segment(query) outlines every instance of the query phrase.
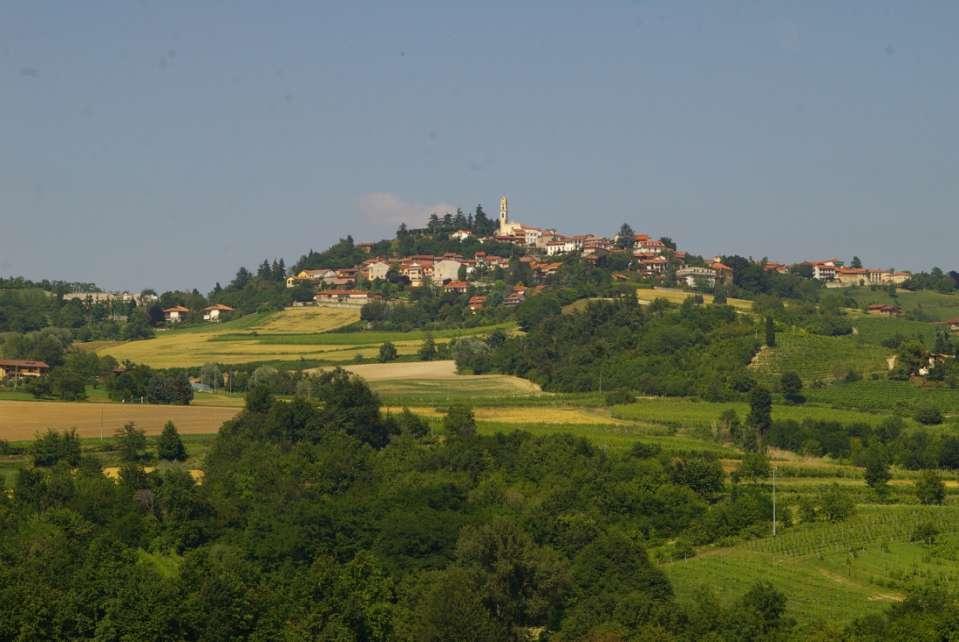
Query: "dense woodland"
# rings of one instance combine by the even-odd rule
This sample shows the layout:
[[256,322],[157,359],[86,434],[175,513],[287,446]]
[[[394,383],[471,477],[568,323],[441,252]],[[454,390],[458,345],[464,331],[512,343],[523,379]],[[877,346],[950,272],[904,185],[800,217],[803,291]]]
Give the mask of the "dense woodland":
[[[134,449],[118,483],[104,476],[96,459],[69,447],[70,437],[37,444],[34,468],[20,471],[13,496],[0,494],[0,612],[0,639],[159,639],[516,640],[724,639],[729,640],[783,639],[795,631],[785,614],[785,597],[761,582],[724,608],[706,591],[694,606],[680,607],[664,574],[651,561],[645,548],[673,541],[676,556],[691,546],[768,528],[769,498],[765,485],[743,481],[729,485],[717,460],[705,456],[667,457],[646,446],[615,456],[570,436],[534,437],[520,432],[480,437],[468,407],[450,407],[439,435],[409,412],[385,417],[365,383],[339,370],[312,381],[312,400],[277,401],[262,386],[250,389],[245,412],[223,426],[207,459],[205,482],[198,486],[184,470],[145,474]],[[885,615],[854,624],[844,634],[851,639],[880,639],[904,626],[955,626],[942,594],[931,591],[919,594]]]

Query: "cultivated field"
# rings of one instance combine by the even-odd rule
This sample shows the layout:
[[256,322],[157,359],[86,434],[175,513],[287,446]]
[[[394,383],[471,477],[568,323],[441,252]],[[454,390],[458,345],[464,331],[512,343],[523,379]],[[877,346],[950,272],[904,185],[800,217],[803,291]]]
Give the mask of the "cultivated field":
[[906,311],[918,314],[922,318],[938,321],[959,317],[959,297],[954,294],[946,294],[930,291],[920,291],[912,292],[904,290],[898,290],[895,298],[883,290],[872,290],[868,288],[849,288],[843,292],[854,298],[860,308],[874,303],[898,305]]
[[[229,364],[259,362],[267,363],[309,361],[337,364],[354,363],[357,359],[376,360],[381,343],[392,341],[400,355],[414,355],[421,345],[426,332],[332,332],[359,320],[359,309],[320,306],[314,307],[290,308],[280,312],[252,315],[224,324],[174,329],[159,333],[154,339],[101,345],[97,350],[98,354],[109,354],[122,361],[127,359],[159,368],[197,366],[210,362]],[[509,325],[438,331],[433,334],[438,343],[453,337],[486,334],[494,329],[510,329]]]
[[874,373],[885,374],[888,370],[887,358],[893,354],[893,350],[860,340],[854,336],[831,337],[797,332],[777,332],[775,348],[763,348],[750,366],[759,376],[770,379],[778,378],[783,372],[796,371],[807,384],[814,381],[827,382],[844,377],[851,368],[865,376]]
[[[681,290],[682,289],[654,287],[655,288],[641,288],[637,290],[637,296],[641,304],[648,304],[657,299],[665,299],[671,303],[680,304],[697,293]],[[726,304],[741,311],[748,312],[752,310],[752,302],[744,299],[728,298]],[[704,303],[711,304],[714,298],[712,294],[702,294]]]
[[7,441],[31,440],[36,433],[45,431],[49,428],[62,429],[76,428],[78,434],[84,437],[97,437],[101,435],[109,436],[125,423],[132,421],[149,434],[160,434],[165,421],[172,420],[181,434],[200,434],[217,432],[222,423],[236,415],[239,408],[207,406],[178,406],[80,402],[0,401],[0,439]]

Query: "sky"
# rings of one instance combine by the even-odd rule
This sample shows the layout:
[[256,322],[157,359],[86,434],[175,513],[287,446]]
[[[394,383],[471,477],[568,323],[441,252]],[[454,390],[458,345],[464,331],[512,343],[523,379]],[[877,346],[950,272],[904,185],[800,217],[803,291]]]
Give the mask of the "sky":
[[959,2],[814,1],[802,2],[384,2],[129,0],[76,2],[5,0],[0,20],[0,275],[94,282],[106,289],[208,289],[266,258],[283,257],[289,264],[311,249],[321,250],[349,233],[358,241],[391,237],[400,221],[419,226],[430,212],[483,207],[494,214],[500,194],[509,195],[513,219],[566,232],[612,235],[625,220],[638,232],[670,236],[688,251],[706,255],[734,253],[780,261],[860,256],[867,266],[898,269],[957,268],[953,248],[959,233],[959,82]]

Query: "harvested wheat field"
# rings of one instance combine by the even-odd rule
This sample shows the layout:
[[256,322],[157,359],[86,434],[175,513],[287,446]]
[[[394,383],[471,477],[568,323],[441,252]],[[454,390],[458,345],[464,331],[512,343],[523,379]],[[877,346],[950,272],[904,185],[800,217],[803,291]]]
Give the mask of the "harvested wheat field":
[[96,437],[101,435],[101,417],[103,436],[110,436],[125,423],[132,421],[149,434],[159,434],[166,421],[172,420],[181,434],[205,434],[216,433],[225,421],[232,418],[239,412],[240,408],[123,404],[107,403],[19,401],[0,401],[0,439],[11,441],[30,440],[38,432],[43,432],[49,428],[62,429],[75,428],[81,437]]

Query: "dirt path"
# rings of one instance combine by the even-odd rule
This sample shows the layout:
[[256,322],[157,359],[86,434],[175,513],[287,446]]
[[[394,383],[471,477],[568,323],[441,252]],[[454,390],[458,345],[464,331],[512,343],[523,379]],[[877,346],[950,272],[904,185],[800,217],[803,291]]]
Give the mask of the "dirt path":
[[125,423],[132,421],[149,434],[159,434],[166,421],[172,420],[181,434],[205,434],[216,433],[225,421],[234,417],[241,409],[236,407],[144,405],[108,403],[21,401],[0,401],[0,439],[11,441],[30,440],[37,434],[50,428],[61,429],[75,428],[81,437],[96,437],[101,435],[101,421],[103,436],[110,436]]

